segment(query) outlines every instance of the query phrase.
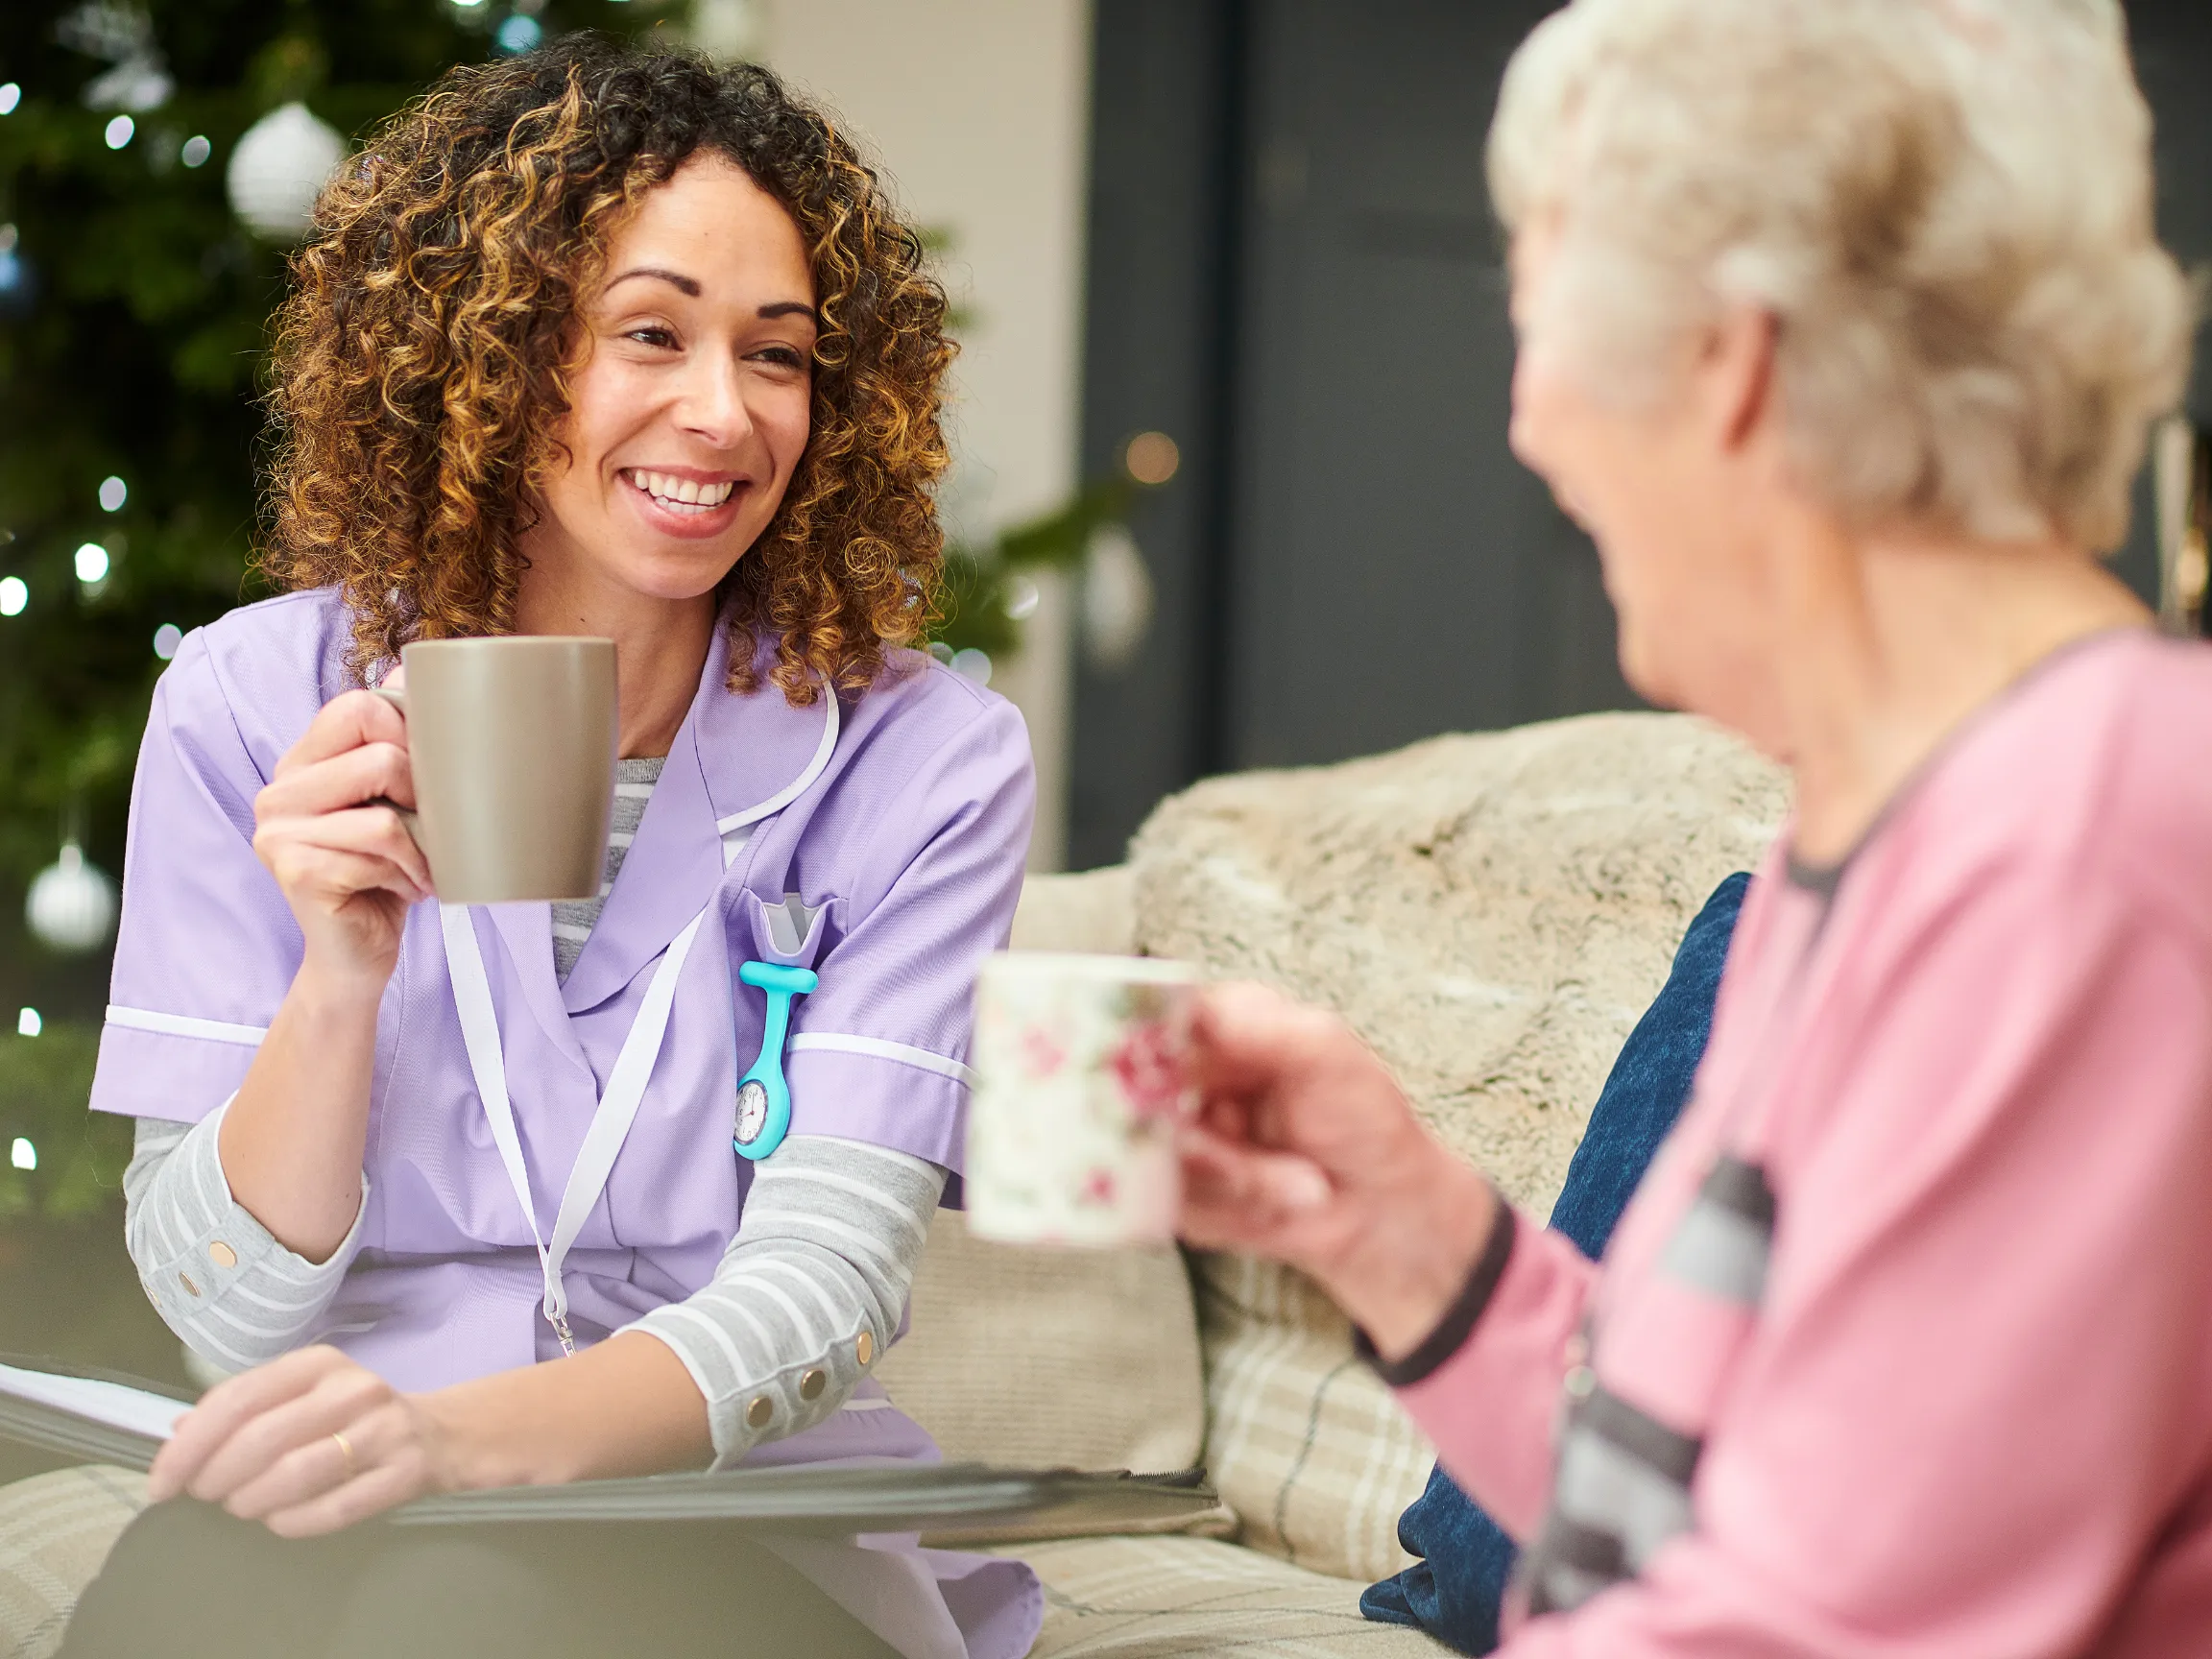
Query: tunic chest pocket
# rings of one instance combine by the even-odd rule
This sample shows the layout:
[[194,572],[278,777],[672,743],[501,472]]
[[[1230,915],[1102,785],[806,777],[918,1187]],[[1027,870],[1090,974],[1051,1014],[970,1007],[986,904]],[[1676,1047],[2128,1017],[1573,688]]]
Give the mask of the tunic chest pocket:
[[772,903],[749,893],[747,915],[756,958],[785,967],[814,968],[826,944],[826,933],[834,896],[826,895],[819,904],[809,905],[799,892],[788,892],[780,902]]

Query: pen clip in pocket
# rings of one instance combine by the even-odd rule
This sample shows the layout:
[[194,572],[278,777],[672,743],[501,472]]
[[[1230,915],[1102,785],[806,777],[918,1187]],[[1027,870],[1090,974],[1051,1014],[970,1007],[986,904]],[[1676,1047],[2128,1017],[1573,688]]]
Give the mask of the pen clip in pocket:
[[832,901],[829,896],[818,905],[808,905],[799,892],[787,892],[780,903],[771,903],[753,895],[752,924],[757,953],[760,959],[787,966],[813,967],[823,948],[825,927]]

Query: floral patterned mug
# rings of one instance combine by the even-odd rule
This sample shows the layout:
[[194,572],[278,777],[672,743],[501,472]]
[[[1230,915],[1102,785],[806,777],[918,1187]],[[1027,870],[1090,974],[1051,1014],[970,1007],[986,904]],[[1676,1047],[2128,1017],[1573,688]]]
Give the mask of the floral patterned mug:
[[1169,1241],[1181,1191],[1173,1125],[1193,1107],[1181,1026],[1182,1004],[1201,976],[1192,964],[1145,958],[1005,951],[987,959],[979,978],[973,1059],[978,1077],[971,1104],[965,1186],[969,1229],[976,1237],[1003,1241],[1099,1246]]

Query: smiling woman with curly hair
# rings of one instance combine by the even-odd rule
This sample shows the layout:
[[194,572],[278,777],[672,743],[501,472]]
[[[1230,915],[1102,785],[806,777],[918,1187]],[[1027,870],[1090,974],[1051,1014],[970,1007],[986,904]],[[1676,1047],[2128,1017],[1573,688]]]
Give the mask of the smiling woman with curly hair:
[[[1022,1654],[1036,1635],[1042,1597],[1020,1563],[819,1543],[779,1553],[709,1527],[393,1529],[353,1525],[424,1493],[737,1464],[770,1444],[774,1462],[935,1455],[870,1374],[899,1329],[929,1218],[960,1159],[973,970],[1008,934],[1033,799],[1025,734],[1012,708],[912,649],[936,599],[945,300],[912,230],[834,123],[761,70],[580,38],[449,77],[376,132],[325,190],[276,332],[270,574],[285,592],[188,637],[159,684],[138,766],[114,988],[92,1105],[138,1118],[127,1241],[156,1309],[222,1381],[180,1422],[151,1475],[156,1503],[126,1532],[71,1623],[69,1653],[611,1653],[650,1627],[656,1654]],[[446,905],[400,814],[416,803],[405,717],[373,691],[409,642],[500,635],[606,636],[615,641],[619,698],[614,825],[600,895],[579,902]],[[810,982],[786,1048],[765,992]],[[759,1067],[781,1065],[788,1123],[757,1110]]]
[[[641,59],[600,46],[569,45],[458,73],[374,135],[368,154],[328,187],[277,328],[274,406],[282,438],[274,476],[275,536],[262,564],[281,588],[342,587],[353,615],[354,668],[367,675],[408,640],[514,632],[517,588],[587,339],[576,326],[582,301],[604,276],[608,245],[646,195],[701,152],[732,162],[789,216],[804,240],[817,314],[808,445],[773,518],[726,581],[734,626],[777,637],[776,684],[802,705],[825,683],[856,694],[873,681],[888,645],[914,643],[934,595],[941,544],[932,493],[949,459],[938,417],[951,349],[943,336],[946,298],[924,267],[922,245],[846,138],[757,66],[712,72],[677,54]],[[738,653],[735,685],[749,685],[751,653]]]

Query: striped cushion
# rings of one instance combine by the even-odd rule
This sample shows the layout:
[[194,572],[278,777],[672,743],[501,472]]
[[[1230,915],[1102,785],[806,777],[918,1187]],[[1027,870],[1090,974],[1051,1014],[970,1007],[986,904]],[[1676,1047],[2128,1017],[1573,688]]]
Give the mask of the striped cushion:
[[1030,1659],[1166,1659],[1180,1655],[1232,1653],[1321,1659],[1441,1659],[1452,1651],[1419,1630],[1366,1622],[1358,1611],[1360,1584],[1303,1570],[1249,1550],[1207,1539],[1118,1537],[1027,1546],[1015,1551],[1037,1571],[1046,1588],[1045,1626]]
[[1238,1518],[1241,1542],[1318,1573],[1366,1581],[1397,1572],[1412,1559],[1397,1545],[1397,1518],[1423,1489],[1435,1454],[1370,1369],[1353,1355],[1348,1320],[1311,1282],[1282,1266],[1223,1255],[1195,1258],[1208,1404],[1207,1464],[1216,1487]]
[[144,1475],[119,1468],[95,1465],[61,1470],[0,1486],[0,1659],[46,1659],[57,1650],[79,1596],[95,1575],[122,1531],[146,1504]]

